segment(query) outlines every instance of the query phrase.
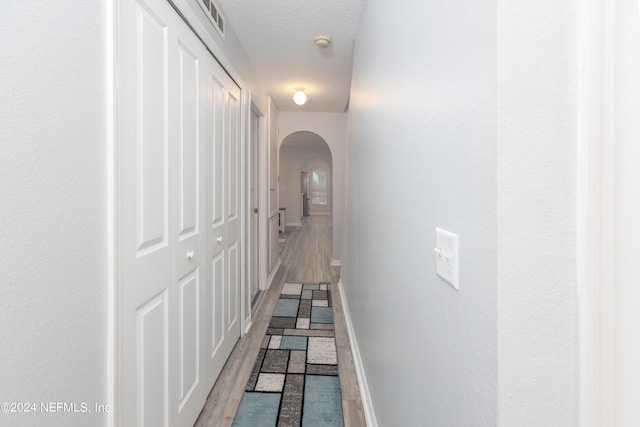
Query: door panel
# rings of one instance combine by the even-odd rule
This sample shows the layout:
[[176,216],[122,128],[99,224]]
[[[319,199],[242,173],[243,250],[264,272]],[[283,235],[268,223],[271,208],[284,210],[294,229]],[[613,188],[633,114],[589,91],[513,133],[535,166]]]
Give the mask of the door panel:
[[137,242],[138,256],[142,256],[156,249],[167,245],[168,217],[168,175],[167,158],[168,136],[166,132],[167,114],[166,109],[168,95],[166,61],[168,56],[167,35],[167,26],[142,5],[138,4],[136,15],[139,32],[137,47],[139,62],[136,85],[139,89],[136,108],[137,117],[136,152],[137,165],[136,184],[139,196],[137,202]]
[[239,101],[236,94],[230,91],[228,95],[227,106],[228,117],[227,118],[227,137],[225,143],[228,156],[227,160],[228,172],[228,185],[227,192],[228,198],[227,211],[227,215],[230,221],[237,220],[239,211],[238,206],[239,201],[238,194],[238,186],[240,170],[239,165],[239,140],[238,136],[239,130]]
[[231,331],[238,323],[239,297],[238,293],[239,289],[238,285],[239,263],[238,245],[234,242],[228,250],[228,269],[227,292],[227,314],[226,323],[227,331]]
[[227,298],[228,312],[226,328],[230,332],[240,327],[239,313],[240,307],[240,263],[239,256],[240,234],[240,224],[238,188],[240,180],[240,142],[239,138],[240,128],[239,114],[240,110],[239,93],[229,89],[227,105],[227,130],[226,149],[227,153],[228,181],[227,192],[228,196],[227,215],[227,243],[228,259]]
[[210,351],[208,357],[208,380],[210,384],[214,383],[226,359],[225,353],[227,349],[225,345],[226,332],[225,325],[225,318],[227,310],[225,299],[227,292],[225,288],[227,270],[226,266],[227,258],[224,242],[226,236],[225,193],[225,179],[226,175],[224,135],[225,129],[225,105],[226,93],[224,79],[215,73],[213,67],[209,71],[209,77],[211,84],[211,97],[213,101],[210,107],[211,125],[211,137],[209,147],[211,155],[210,189],[211,197],[210,201],[208,250],[207,255],[211,261],[212,269],[212,275],[209,289],[213,305],[212,310],[209,314],[209,326],[211,333]]
[[199,174],[200,166],[200,161],[199,98],[200,83],[198,78],[199,70],[199,62],[196,56],[189,51],[183,44],[179,42],[179,74],[180,130],[180,162],[178,194],[179,204],[179,237],[184,238],[199,233],[200,178]]
[[224,267],[225,263],[224,252],[222,251],[215,256],[212,261],[212,276],[209,289],[211,300],[211,305],[215,309],[210,313],[211,317],[210,331],[211,329],[209,354],[210,360],[214,358],[222,343],[224,336],[224,326],[223,293],[223,287],[219,285],[224,283],[225,269]]
[[179,347],[180,351],[179,360],[179,397],[178,412],[181,412],[200,383],[200,338],[199,334],[200,328],[200,271],[196,269],[178,282],[179,300]]
[[[168,189],[167,147],[168,139],[165,125],[167,121],[165,108],[168,89],[165,82],[166,70],[163,66],[168,54],[166,39],[167,28],[145,9],[138,6],[137,14],[138,22],[141,31],[137,50],[140,58],[139,72],[137,76],[137,85],[140,89],[137,103],[136,166],[136,186],[139,196],[137,200],[136,219],[136,229],[138,257],[148,254],[167,245]],[[160,70],[155,69],[160,65]]]
[[167,332],[168,328],[167,291],[165,290],[140,307],[136,312],[136,332],[138,337],[137,350],[137,358],[139,366],[139,373],[136,387],[138,394],[138,400],[144,403],[138,408],[137,419],[137,426],[159,426],[166,425],[168,420],[166,403],[167,361]]
[[[217,80],[215,74],[210,77],[212,102],[211,109],[211,116],[212,120],[211,127],[212,132],[210,150],[212,154],[211,183],[211,205],[212,203],[211,225],[214,230],[224,225],[223,205],[224,199],[224,183],[223,178],[225,171],[223,138],[224,106],[224,100],[225,94],[223,83]],[[220,232],[224,232],[221,228]]]
[[175,194],[175,205],[173,211],[176,232],[173,243],[173,258],[176,293],[176,303],[170,309],[174,330],[174,339],[170,341],[176,363],[172,367],[173,383],[171,403],[174,411],[174,425],[181,426],[192,425],[202,408],[209,390],[206,379],[205,347],[206,337],[203,314],[206,310],[204,290],[201,285],[203,276],[208,275],[208,264],[206,260],[206,235],[200,222],[206,217],[206,193],[200,189],[206,184],[206,123],[207,99],[201,96],[207,83],[205,79],[207,62],[212,60],[203,45],[176,15],[172,27],[175,34],[174,50],[172,54],[172,65],[175,69],[171,77],[175,98],[171,101],[172,123],[176,130],[172,163],[174,167],[173,182]]
[[169,308],[171,304],[172,260],[173,255],[170,240],[172,229],[169,214],[172,198],[170,187],[169,142],[170,138],[168,104],[170,95],[168,61],[170,55],[169,26],[165,17],[142,2],[129,2],[123,12],[122,24],[129,32],[129,49],[122,49],[122,66],[126,72],[121,82],[122,101],[119,105],[121,110],[119,179],[120,219],[119,246],[121,254],[121,285],[119,289],[119,307],[120,319],[118,332],[121,351],[119,355],[120,378],[125,382],[120,390],[118,416],[123,424],[146,426],[166,426],[170,424],[169,405],[169,367],[171,362],[169,350]]
[[208,316],[211,340],[208,364],[209,383],[213,384],[240,335],[239,304],[240,283],[239,240],[240,233],[239,196],[239,130],[239,89],[218,64],[212,63],[210,74],[212,104],[210,108],[211,126],[211,139],[209,149],[212,167],[210,175],[211,195],[209,214],[208,258],[211,259],[212,271],[210,291],[213,304],[213,312]]

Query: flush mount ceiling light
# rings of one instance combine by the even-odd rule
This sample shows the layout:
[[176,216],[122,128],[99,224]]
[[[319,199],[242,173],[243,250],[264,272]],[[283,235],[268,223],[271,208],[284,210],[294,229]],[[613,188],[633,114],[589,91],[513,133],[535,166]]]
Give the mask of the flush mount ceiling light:
[[293,96],[293,101],[298,105],[304,105],[307,101],[307,96],[304,91],[304,88],[296,88],[296,91]]
[[324,36],[320,35],[322,36],[317,36],[314,40],[314,44],[320,49],[325,49],[331,45],[331,38],[327,36]]

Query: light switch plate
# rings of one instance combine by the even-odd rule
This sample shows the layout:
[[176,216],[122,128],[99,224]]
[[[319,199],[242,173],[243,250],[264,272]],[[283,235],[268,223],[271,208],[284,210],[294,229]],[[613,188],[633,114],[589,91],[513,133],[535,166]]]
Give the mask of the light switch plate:
[[459,282],[458,278],[459,264],[459,237],[458,235],[442,229],[436,228],[436,233],[437,239],[435,251],[436,252],[437,274],[450,284],[457,290],[459,290]]

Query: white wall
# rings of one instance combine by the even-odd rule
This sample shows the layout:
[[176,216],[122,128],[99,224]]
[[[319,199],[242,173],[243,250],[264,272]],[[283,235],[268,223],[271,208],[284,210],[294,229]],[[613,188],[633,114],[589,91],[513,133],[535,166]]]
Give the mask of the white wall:
[[[495,426],[497,421],[496,221],[496,3],[459,0],[444,2],[409,0],[401,2],[371,0],[366,3],[356,44],[349,118],[347,220],[347,251],[341,275],[379,425]],[[435,275],[435,227],[444,228],[460,235],[460,292]]]
[[576,153],[577,123],[578,3],[572,0],[547,0],[529,3],[511,0],[498,0],[498,335],[498,381],[499,423],[505,426],[573,426],[578,422],[578,385],[576,251]]
[[[312,167],[323,167],[331,174],[331,166],[332,162],[331,155],[328,148],[324,149],[318,149],[295,146],[288,146],[285,142],[280,149],[280,180],[279,184],[280,200],[280,207],[287,207],[287,223],[292,225],[296,224],[300,224],[302,213],[300,207],[300,174],[303,170],[309,172]],[[331,203],[329,203],[323,213],[330,213]],[[329,187],[332,181],[329,179]]]
[[640,253],[640,192],[637,187],[640,182],[640,123],[639,119],[640,105],[640,55],[640,19],[639,2],[631,0],[622,0],[617,2],[616,66],[616,136],[615,159],[616,172],[615,197],[615,219],[616,223],[615,244],[616,299],[615,304],[616,321],[615,354],[616,377],[614,381],[616,404],[615,413],[619,427],[632,427],[640,424],[640,415],[638,411],[638,387],[640,387],[640,323],[640,288],[637,281],[640,276],[640,264],[638,260]]
[[333,210],[333,261],[340,262],[342,255],[341,237],[343,233],[343,205],[344,197],[342,193],[343,188],[345,145],[345,137],[347,125],[347,113],[310,113],[280,112],[279,117],[279,126],[280,132],[278,136],[279,146],[286,137],[295,132],[306,131],[315,133],[322,137],[330,148],[332,158]]
[[0,394],[2,402],[36,402],[37,414],[0,414],[0,425],[38,425],[97,426],[106,424],[105,414],[41,413],[40,402],[107,403],[107,293],[109,272],[107,267],[107,102],[105,41],[106,37],[106,6],[80,0],[71,0],[52,7],[40,7],[18,0],[4,0],[0,9],[0,148],[0,258]]

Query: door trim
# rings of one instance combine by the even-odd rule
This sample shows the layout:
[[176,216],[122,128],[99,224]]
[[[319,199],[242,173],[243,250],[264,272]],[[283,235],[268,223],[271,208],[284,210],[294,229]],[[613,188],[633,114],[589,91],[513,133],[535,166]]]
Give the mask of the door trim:
[[250,302],[250,292],[247,292],[248,275],[247,272],[247,253],[248,222],[251,216],[247,214],[248,206],[247,201],[248,171],[249,167],[247,163],[248,155],[248,146],[249,142],[247,126],[250,126],[250,111],[251,105],[249,92],[246,88],[240,87],[240,145],[239,149],[240,163],[240,183],[239,188],[241,192],[239,199],[240,201],[240,222],[241,226],[240,235],[240,241],[242,245],[240,252],[240,298],[241,302],[240,313],[241,317],[240,326],[240,337],[243,337],[248,331],[252,324]]
[[118,312],[116,303],[117,299],[119,258],[118,235],[119,230],[117,212],[119,211],[117,203],[118,174],[116,168],[118,156],[117,147],[118,124],[116,118],[118,114],[117,102],[118,97],[117,86],[117,73],[119,69],[118,54],[118,42],[119,26],[117,8],[118,0],[109,0],[105,2],[106,28],[106,68],[107,118],[106,122],[107,140],[107,256],[107,279],[108,287],[107,298],[108,302],[107,311],[107,402],[111,409],[107,414],[107,426],[114,427],[118,412],[116,405],[117,376],[118,372],[116,339]]
[[580,426],[594,426],[615,425],[615,263],[614,242],[615,106],[615,30],[616,10],[615,3],[607,0],[587,0],[581,4],[580,15],[581,30],[580,37],[577,168],[577,271],[579,303],[580,351]]
[[[260,267],[261,249],[260,244],[261,240],[260,233],[262,227],[260,227],[260,213],[262,210],[260,206],[260,198],[261,194],[260,187],[260,158],[259,154],[260,144],[260,124],[263,115],[258,106],[254,103],[252,91],[247,90],[247,117],[246,156],[245,160],[246,168],[246,172],[245,176],[246,182],[245,193],[247,221],[246,219],[246,227],[247,232],[245,244],[246,252],[246,275],[247,279],[245,283],[247,295],[247,300],[248,308],[251,316],[254,311],[252,306],[253,298],[251,281],[254,279],[253,274],[258,282],[254,284],[259,292],[261,289],[261,278]],[[257,195],[256,206],[258,213],[256,214],[256,224],[255,236],[252,228],[253,217],[254,213],[251,210],[253,206],[253,195],[251,191],[254,179],[256,180],[257,184],[254,190]],[[255,114],[256,120],[255,136],[252,122]],[[249,321],[246,331],[250,328],[250,317],[248,317]],[[257,251],[257,256],[254,261],[254,250]],[[254,137],[256,145],[254,154]],[[256,271],[251,271],[254,266]]]

